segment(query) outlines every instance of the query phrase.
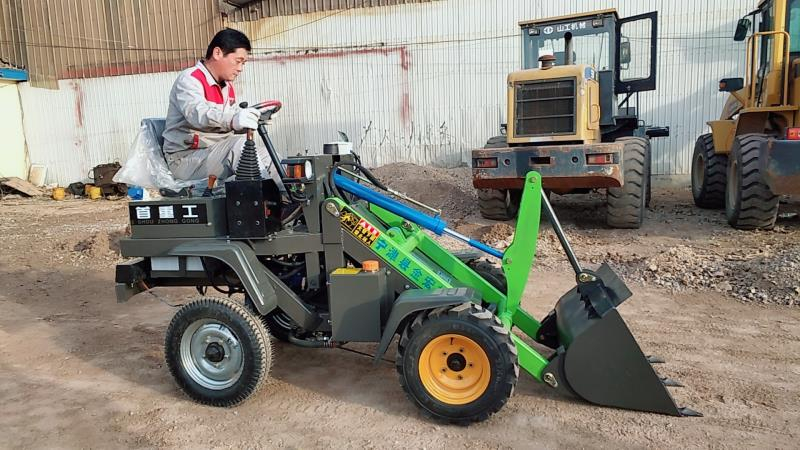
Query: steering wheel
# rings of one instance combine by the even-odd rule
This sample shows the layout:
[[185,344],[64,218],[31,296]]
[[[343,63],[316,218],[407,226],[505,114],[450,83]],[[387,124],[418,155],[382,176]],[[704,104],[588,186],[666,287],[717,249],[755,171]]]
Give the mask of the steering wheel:
[[[278,100],[267,100],[254,105],[251,107],[260,111],[262,115],[262,119],[266,121],[270,120],[272,116],[278,112],[282,107],[282,102]],[[248,107],[248,102],[242,102],[239,106],[244,109]]]

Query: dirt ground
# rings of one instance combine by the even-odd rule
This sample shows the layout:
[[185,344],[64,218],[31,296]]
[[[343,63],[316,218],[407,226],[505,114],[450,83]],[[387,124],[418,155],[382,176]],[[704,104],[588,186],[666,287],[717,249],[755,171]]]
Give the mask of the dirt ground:
[[[639,230],[608,230],[604,225],[604,209],[601,196],[553,196],[552,200],[581,259],[589,266],[607,261],[625,278],[635,295],[619,308],[644,351],[664,357],[668,363],[656,366],[660,373],[684,382],[685,388],[670,388],[679,405],[702,411],[703,418],[678,418],[598,407],[560,396],[522,372],[515,393],[503,410],[486,422],[465,428],[426,421],[403,395],[392,363],[373,366],[370,358],[345,351],[306,349],[276,343],[271,379],[258,394],[236,409],[203,407],[186,399],[176,388],[163,362],[163,336],[174,309],[145,292],[122,305],[114,302],[114,264],[120,260],[117,243],[127,224],[126,201],[8,199],[0,201],[0,423],[4,436],[0,447],[23,448],[211,448],[643,448],[719,447],[797,448],[800,437],[800,222],[794,214],[783,215],[773,232],[745,232],[728,229],[721,211],[702,211],[693,207],[688,189],[656,188],[644,227]],[[430,168],[424,177],[438,177],[436,182],[414,183],[413,165],[379,169],[379,174],[401,173],[393,185],[442,209],[458,230],[499,246],[507,245],[514,223],[495,224],[478,218],[464,168],[449,172]],[[539,255],[522,305],[539,317],[547,313],[559,296],[573,286],[572,277],[548,225],[543,225]],[[190,289],[156,289],[159,296],[177,305],[193,295]],[[800,211],[798,202],[782,205],[786,214]],[[355,344],[352,348],[371,353],[375,346]]]

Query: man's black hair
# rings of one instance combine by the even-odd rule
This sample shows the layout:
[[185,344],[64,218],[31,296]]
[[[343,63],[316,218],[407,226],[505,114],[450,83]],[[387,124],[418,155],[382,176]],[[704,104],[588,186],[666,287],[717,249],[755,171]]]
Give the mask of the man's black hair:
[[251,52],[251,44],[249,38],[242,32],[230,28],[226,28],[215,34],[207,49],[206,56],[207,60],[211,58],[213,53],[214,48],[219,47],[222,51],[224,56],[236,51],[239,47]]

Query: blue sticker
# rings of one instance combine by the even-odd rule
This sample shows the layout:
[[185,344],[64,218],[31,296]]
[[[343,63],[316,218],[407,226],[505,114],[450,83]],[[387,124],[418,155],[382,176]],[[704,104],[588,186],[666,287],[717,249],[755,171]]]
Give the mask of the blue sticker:
[[595,78],[595,71],[594,69],[590,67],[586,67],[584,73],[584,79],[587,80],[591,80]]

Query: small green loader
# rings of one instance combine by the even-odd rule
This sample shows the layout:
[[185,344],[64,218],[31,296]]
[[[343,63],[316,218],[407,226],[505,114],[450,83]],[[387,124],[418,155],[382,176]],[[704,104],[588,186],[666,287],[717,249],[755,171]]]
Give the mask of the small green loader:
[[[116,295],[119,302],[157,286],[195,286],[202,296],[178,309],[166,331],[165,362],[181,389],[191,398],[206,405],[235,406],[259,390],[272,364],[271,338],[306,348],[338,348],[349,342],[377,342],[374,359],[377,365],[397,336],[396,367],[403,390],[425,415],[445,422],[462,423],[481,422],[500,410],[512,394],[521,369],[554,390],[600,405],[680,416],[699,414],[676,405],[665,386],[677,383],[658,376],[651,365],[659,360],[644,355],[616,308],[632,294],[607,264],[594,271],[581,268],[542,189],[540,174],[532,171],[526,176],[513,243],[503,252],[451,230],[439,215],[425,213],[406,205],[424,206],[386,188],[345,145],[326,145],[323,154],[280,159],[268,135],[266,124],[282,107],[278,101],[257,104],[263,115],[258,130],[282,182],[260,179],[252,131],[237,165],[235,178],[224,183],[224,191],[211,185],[201,195],[130,202],[131,236],[121,241],[122,255],[133,258],[116,267]],[[519,306],[534,261],[541,212],[549,219],[575,272],[577,286],[562,296],[548,315],[539,321]],[[470,252],[450,253],[433,238],[445,234],[476,248]],[[499,262],[497,266],[480,257],[482,252]],[[207,296],[210,287],[223,295]]]

